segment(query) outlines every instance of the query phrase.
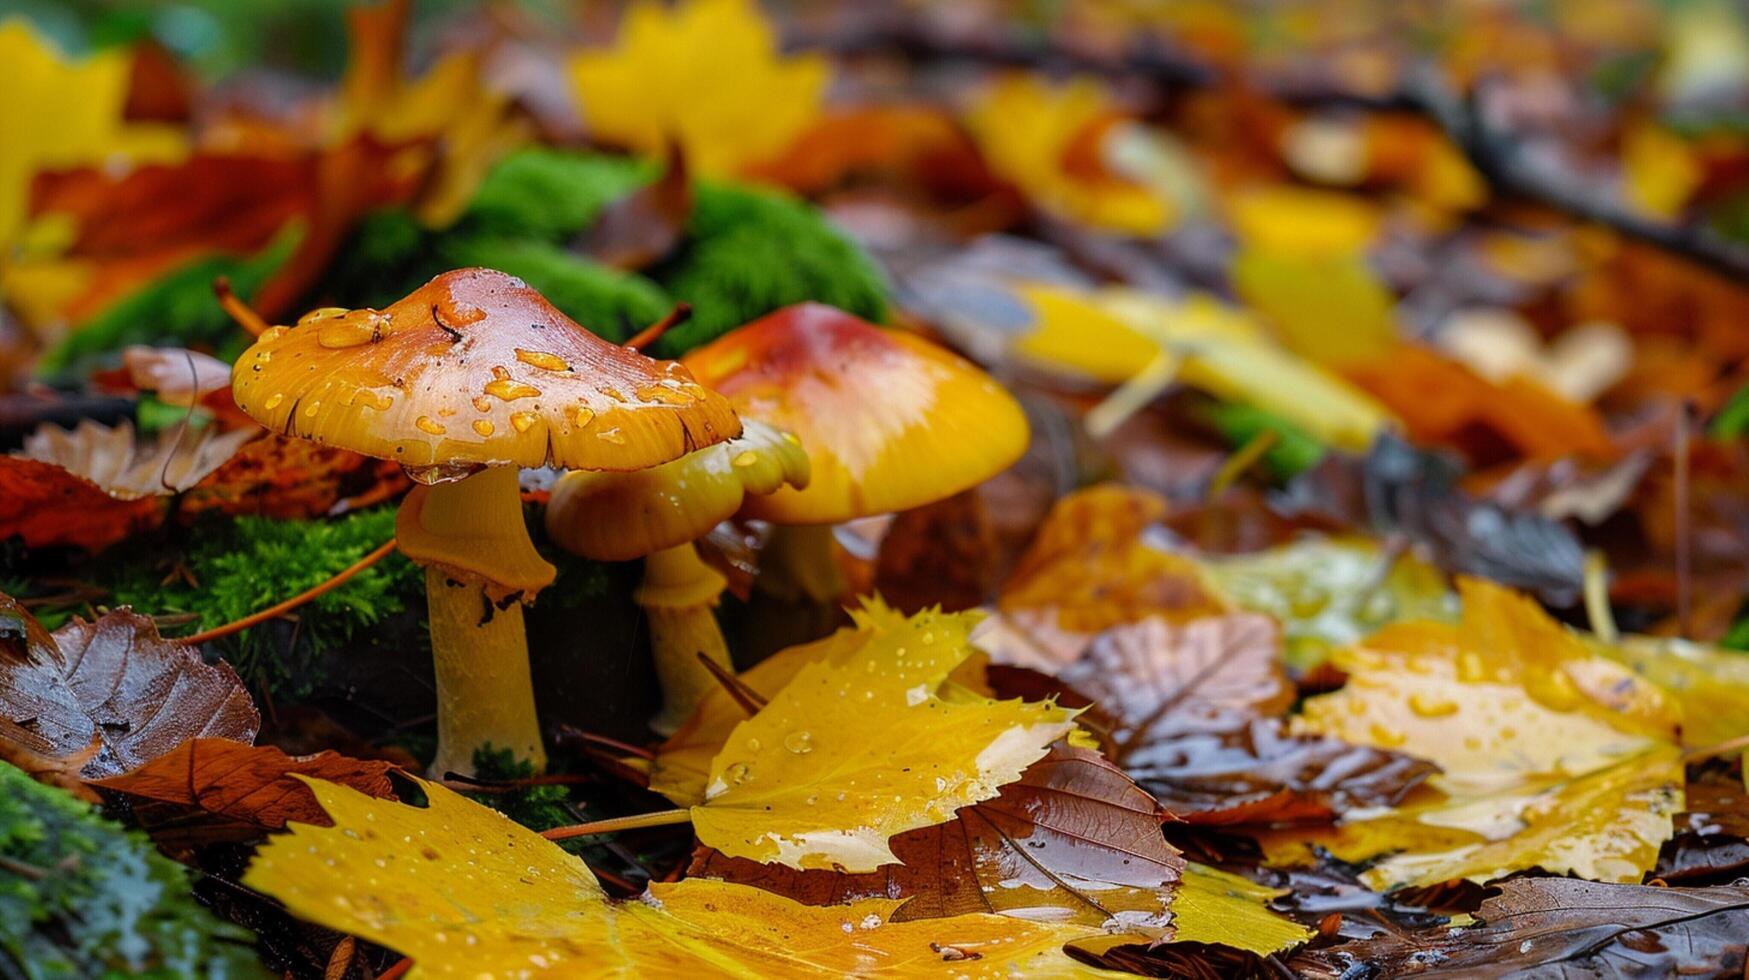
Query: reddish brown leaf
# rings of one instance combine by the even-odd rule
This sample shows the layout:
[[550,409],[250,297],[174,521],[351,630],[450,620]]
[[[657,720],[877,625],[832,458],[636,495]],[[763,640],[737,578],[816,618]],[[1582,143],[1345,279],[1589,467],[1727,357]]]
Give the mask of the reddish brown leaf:
[[[19,627],[31,639],[12,643],[0,659],[0,735],[38,754],[55,757],[75,754],[101,738],[102,749],[81,771],[87,779],[116,775],[171,750],[189,737],[208,736],[251,742],[259,726],[259,716],[240,680],[226,663],[206,664],[196,650],[162,639],[152,621],[123,608],[90,623],[77,619],[54,634],[51,642],[41,642],[40,628]],[[30,621],[27,613],[11,599],[0,597],[0,624]]]
[[245,839],[283,828],[288,821],[332,825],[306,784],[292,774],[338,782],[374,797],[395,797],[388,773],[396,767],[389,762],[356,760],[331,751],[307,756],[290,756],[273,746],[254,746],[222,738],[194,738],[126,773],[93,781],[91,785],[134,798],[134,817],[163,844],[209,843],[225,839]]
[[186,517],[215,509],[231,515],[248,514],[284,519],[302,519],[324,515],[343,504],[354,509],[397,496],[410,485],[402,469],[392,461],[377,459],[328,445],[272,433],[245,446],[188,492],[179,512]]
[[1652,876],[1673,884],[1726,884],[1749,873],[1749,800],[1739,768],[1711,762],[1690,777],[1686,787],[1684,811],[1672,818],[1676,833],[1664,845]]
[[44,755],[33,751],[20,741],[13,739],[13,724],[0,719],[0,760],[19,769],[36,781],[65,791],[77,798],[90,803],[101,803],[101,797],[87,785],[80,772],[102,748],[101,741],[95,738],[85,749],[71,755],[57,756]]
[[1437,769],[1432,764],[1396,753],[1348,744],[1328,737],[1286,735],[1281,717],[1296,697],[1280,666],[1280,629],[1270,617],[1237,613],[1174,626],[1155,618],[1105,631],[1060,679],[1114,715],[1120,764],[1166,806],[1194,823],[1237,824],[1319,821],[1349,807],[1393,804]]
[[160,499],[120,500],[109,496],[98,485],[51,463],[14,456],[0,456],[0,540],[17,536],[30,548],[73,547],[95,552],[161,523],[165,503]]
[[620,270],[639,270],[660,261],[674,250],[682,239],[693,209],[693,195],[684,153],[679,143],[670,142],[666,168],[662,176],[606,206],[578,244],[579,251],[601,263]]
[[1162,932],[1168,921],[1169,894],[1184,866],[1182,857],[1163,837],[1159,828],[1168,815],[1117,768],[1096,753],[1059,744],[994,799],[965,808],[949,823],[907,832],[892,839],[891,847],[902,862],[865,875],[796,870],[727,857],[707,848],[696,854],[690,873],[754,885],[812,905],[837,904],[867,897],[904,898],[892,919],[898,921],[992,912],[1100,925],[1117,918],[1130,930]]
[[995,546],[977,488],[925,506],[898,513],[881,541],[874,573],[874,590],[898,609],[911,614],[934,605],[946,611],[961,611],[981,605],[995,588]]

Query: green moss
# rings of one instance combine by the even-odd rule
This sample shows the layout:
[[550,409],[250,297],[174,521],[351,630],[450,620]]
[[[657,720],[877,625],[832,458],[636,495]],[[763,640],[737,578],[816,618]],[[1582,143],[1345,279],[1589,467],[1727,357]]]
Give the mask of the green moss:
[[458,224],[459,229],[508,237],[526,237],[557,243],[571,238],[590,225],[606,205],[632,191],[655,175],[651,165],[628,158],[532,148],[512,155],[492,169]]
[[[488,793],[468,794],[475,801],[495,809],[528,828],[541,831],[578,822],[568,806],[569,792],[564,785],[535,785],[504,793]],[[515,780],[528,778],[536,774],[528,760],[518,759],[510,749],[495,749],[488,745],[476,749],[473,760],[477,777],[484,780]]]
[[692,303],[694,314],[687,323],[665,335],[654,351],[662,356],[676,356],[735,327],[787,305],[808,301],[823,302],[876,322],[886,320],[886,289],[872,261],[806,203],[776,193],[705,183],[697,186],[694,212],[688,226],[688,239],[677,255],[649,272],[677,299]]
[[381,308],[393,303],[442,270],[431,252],[432,235],[407,211],[400,209],[385,209],[368,214],[359,224],[334,262],[324,284],[324,292],[337,306]]
[[243,350],[249,337],[222,310],[212,292],[214,278],[227,275],[238,295],[251,296],[289,255],[294,242],[289,235],[252,257],[210,256],[189,263],[157,279],[115,303],[71,332],[60,344],[45,353],[38,366],[38,375],[60,378],[88,373],[102,357],[131,344],[186,347],[211,350],[228,358]]
[[656,284],[639,275],[619,272],[583,258],[559,246],[536,240],[472,236],[447,236],[437,247],[445,268],[475,266],[493,268],[521,278],[571,318],[605,339],[619,343],[666,315],[674,304]]
[[[184,627],[165,629],[167,635],[202,630],[237,620],[317,585],[352,564],[394,535],[394,507],[382,507],[326,521],[285,521],[254,517],[203,525],[187,533],[191,545],[180,557],[182,568],[198,587],[179,574],[167,581],[162,555],[140,556],[112,568],[107,584],[116,603],[155,615],[194,613],[196,619]],[[220,651],[251,684],[296,697],[307,694],[322,678],[322,658],[353,639],[382,639],[366,630],[408,610],[422,611],[423,577],[418,568],[396,552],[301,609],[295,630],[284,624],[265,624],[216,642]]]
[[0,913],[0,974],[10,977],[44,978],[142,975],[169,978],[240,978],[269,976],[254,955],[250,933],[218,919],[193,899],[185,870],[160,855],[144,835],[123,829],[65,792],[38,784],[12,765],[0,764]]

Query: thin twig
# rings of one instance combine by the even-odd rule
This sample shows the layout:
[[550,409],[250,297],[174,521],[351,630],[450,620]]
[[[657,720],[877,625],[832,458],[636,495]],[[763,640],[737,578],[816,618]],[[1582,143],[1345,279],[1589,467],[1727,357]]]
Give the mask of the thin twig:
[[177,643],[193,646],[231,635],[282,615],[331,591],[382,559],[395,549],[397,541],[393,537],[355,563],[327,580],[287,600],[233,622],[183,638],[176,638]]
[[233,292],[228,277],[218,275],[213,282],[213,290],[223,309],[236,323],[253,336],[259,337],[269,326],[263,317]]
[[756,714],[766,706],[767,700],[732,673],[729,669],[701,651],[697,656],[702,665],[711,673],[713,677],[749,716]]
[[1691,556],[1690,485],[1690,434],[1692,419],[1692,406],[1685,399],[1677,414],[1673,452],[1674,476],[1673,480],[1675,556],[1677,587],[1677,605],[1678,635],[1685,638],[1690,635]]
[[641,351],[655,342],[669,330],[687,321],[693,312],[690,304],[682,302],[678,304],[661,320],[635,335],[624,343],[625,347]]
[[541,836],[553,841],[618,832],[629,830],[683,824],[691,821],[690,809],[675,809],[608,819],[587,823],[549,829],[541,832]]

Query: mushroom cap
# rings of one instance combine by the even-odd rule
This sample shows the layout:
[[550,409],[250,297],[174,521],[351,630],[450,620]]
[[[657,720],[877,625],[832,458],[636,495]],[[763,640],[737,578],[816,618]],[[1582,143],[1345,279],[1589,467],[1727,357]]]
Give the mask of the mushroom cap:
[[683,361],[701,382],[723,393],[743,415],[795,433],[808,453],[813,474],[806,489],[783,488],[768,496],[749,498],[741,514],[781,524],[826,524],[921,506],[976,485],[1009,466],[1024,453],[1030,433],[1021,407],[1000,385],[964,359],[913,334],[883,329],[833,307],[804,303],[776,311],[689,353]]
[[795,436],[753,420],[745,420],[742,436],[655,467],[631,473],[569,472],[554,485],[544,518],[550,538],[567,550],[595,560],[628,560],[693,541],[739,511],[748,495],[768,495],[786,484],[802,488],[809,483],[809,458]]
[[519,279],[492,269],[465,269],[446,272],[384,310],[321,309],[305,315],[296,327],[274,327],[264,332],[233,367],[232,390],[238,406],[271,430],[399,462],[412,470],[506,464],[624,471],[654,466],[739,434],[740,424],[727,400],[698,384],[680,363],[656,360],[600,339],[572,321]]

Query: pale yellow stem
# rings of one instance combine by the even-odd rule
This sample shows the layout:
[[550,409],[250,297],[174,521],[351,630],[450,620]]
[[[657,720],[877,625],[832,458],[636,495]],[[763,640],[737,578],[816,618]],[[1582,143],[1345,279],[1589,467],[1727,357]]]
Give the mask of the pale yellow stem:
[[479,584],[454,582],[439,568],[426,569],[431,640],[437,684],[438,749],[430,771],[439,777],[448,772],[475,774],[474,752],[482,747],[512,750],[516,757],[530,761],[537,773],[545,769],[546,756],[536,716],[521,603],[513,603],[501,610],[490,604]]
[[473,775],[475,750],[488,746],[511,751],[517,758],[529,761],[537,773],[545,769],[546,755],[536,714],[521,603],[543,584],[541,570],[527,559],[534,552],[523,521],[515,467],[490,468],[460,481],[425,489],[413,510],[404,502],[399,528],[402,540],[419,542],[407,555],[426,565],[430,633],[436,674],[438,747],[430,772],[440,777],[449,771]]
[[633,598],[644,609],[651,632],[652,655],[663,694],[663,708],[650,722],[651,729],[664,736],[672,734],[692,714],[700,700],[717,685],[712,675],[699,661],[699,653],[726,667],[731,664],[726,644],[713,610],[726,583],[722,575],[703,563],[691,542],[648,555],[645,566],[645,579]]
[[790,602],[806,599],[821,605],[838,602],[848,586],[834,555],[833,528],[829,525],[812,525],[794,526],[777,525],[760,554],[760,574],[754,586],[769,595]]

